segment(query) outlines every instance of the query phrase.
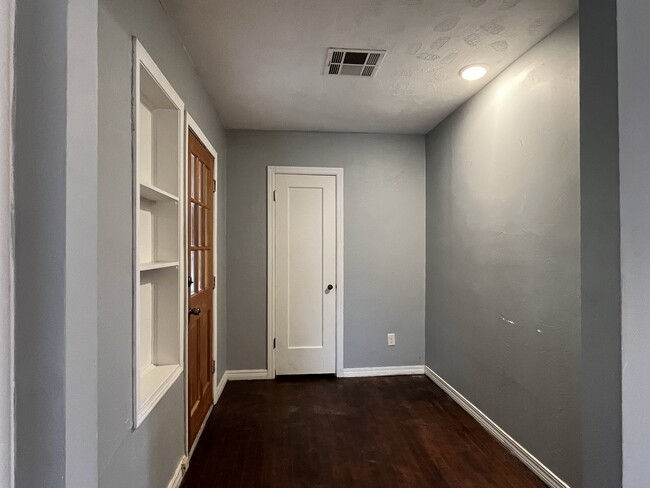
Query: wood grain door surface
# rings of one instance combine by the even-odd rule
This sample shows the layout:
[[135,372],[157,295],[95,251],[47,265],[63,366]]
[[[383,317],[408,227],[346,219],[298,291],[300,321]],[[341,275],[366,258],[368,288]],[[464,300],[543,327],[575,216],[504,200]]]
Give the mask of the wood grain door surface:
[[213,271],[213,261],[214,239],[213,234],[214,192],[216,188],[214,177],[214,158],[190,129],[188,136],[188,227],[188,277],[189,314],[187,339],[188,343],[188,393],[189,445],[191,449],[213,402],[213,377],[214,373],[213,352],[213,294],[215,286],[215,279]]

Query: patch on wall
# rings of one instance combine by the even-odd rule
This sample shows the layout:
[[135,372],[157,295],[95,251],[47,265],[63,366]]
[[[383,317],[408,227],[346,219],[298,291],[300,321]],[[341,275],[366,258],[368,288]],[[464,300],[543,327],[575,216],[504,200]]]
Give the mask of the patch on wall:
[[478,33],[474,33],[467,35],[464,39],[465,44],[466,44],[471,47],[474,47],[480,44],[482,39],[481,35]]
[[504,0],[499,8],[501,10],[508,10],[514,7],[519,4],[522,0]]
[[441,60],[441,64],[446,65],[450,64],[451,63],[457,58],[458,54],[457,52],[453,52],[448,54]]
[[509,45],[507,41],[497,41],[490,44],[490,45],[494,51],[501,53],[507,51],[509,47]]
[[438,32],[446,32],[450,31],[455,28],[458,24],[460,22],[461,18],[457,16],[452,16],[443,21],[435,26],[434,30]]
[[431,50],[438,50],[442,48],[449,42],[451,38],[447,36],[448,37],[442,37],[432,42],[430,46]]
[[414,55],[417,54],[422,47],[422,43],[418,42],[414,42],[409,45],[406,52],[410,55]]
[[504,25],[500,23],[500,19],[496,19],[488,23],[484,24],[483,23],[480,27],[482,30],[490,34],[496,35],[501,33],[505,29]]
[[544,19],[537,19],[529,26],[528,31],[531,35],[539,35],[541,32],[546,23]]
[[439,59],[439,56],[431,53],[424,52],[417,55],[417,58],[422,60],[429,61],[435,61]]

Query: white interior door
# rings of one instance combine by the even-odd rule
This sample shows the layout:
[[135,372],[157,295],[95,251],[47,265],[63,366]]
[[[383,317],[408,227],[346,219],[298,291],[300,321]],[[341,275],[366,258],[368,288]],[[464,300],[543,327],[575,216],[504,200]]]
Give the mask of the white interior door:
[[275,308],[276,346],[275,361],[276,375],[334,373],[336,369],[336,273],[337,269],[336,256],[337,229],[336,220],[336,176],[277,174],[275,180]]

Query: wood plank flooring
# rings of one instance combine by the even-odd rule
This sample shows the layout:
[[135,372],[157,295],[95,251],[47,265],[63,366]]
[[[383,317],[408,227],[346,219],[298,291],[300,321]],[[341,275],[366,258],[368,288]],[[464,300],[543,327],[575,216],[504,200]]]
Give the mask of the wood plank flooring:
[[228,383],[208,422],[193,456],[182,486],[188,488],[303,487],[308,488],[343,487],[529,488],[546,486],[432,382],[422,375],[374,378],[294,377],[272,381],[244,381]]

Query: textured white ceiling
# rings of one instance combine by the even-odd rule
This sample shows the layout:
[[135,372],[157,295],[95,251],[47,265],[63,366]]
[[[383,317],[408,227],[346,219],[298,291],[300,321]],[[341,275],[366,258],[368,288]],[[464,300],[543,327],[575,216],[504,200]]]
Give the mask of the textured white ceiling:
[[[227,128],[246,129],[397,133],[426,133],[506,67],[577,11],[577,0],[162,0],[168,13],[178,26],[182,38]],[[322,74],[328,47],[381,49],[388,50],[384,62],[375,78],[333,77]],[[471,63],[484,63],[490,66],[489,76],[478,82],[467,82],[458,76],[459,69]]]

